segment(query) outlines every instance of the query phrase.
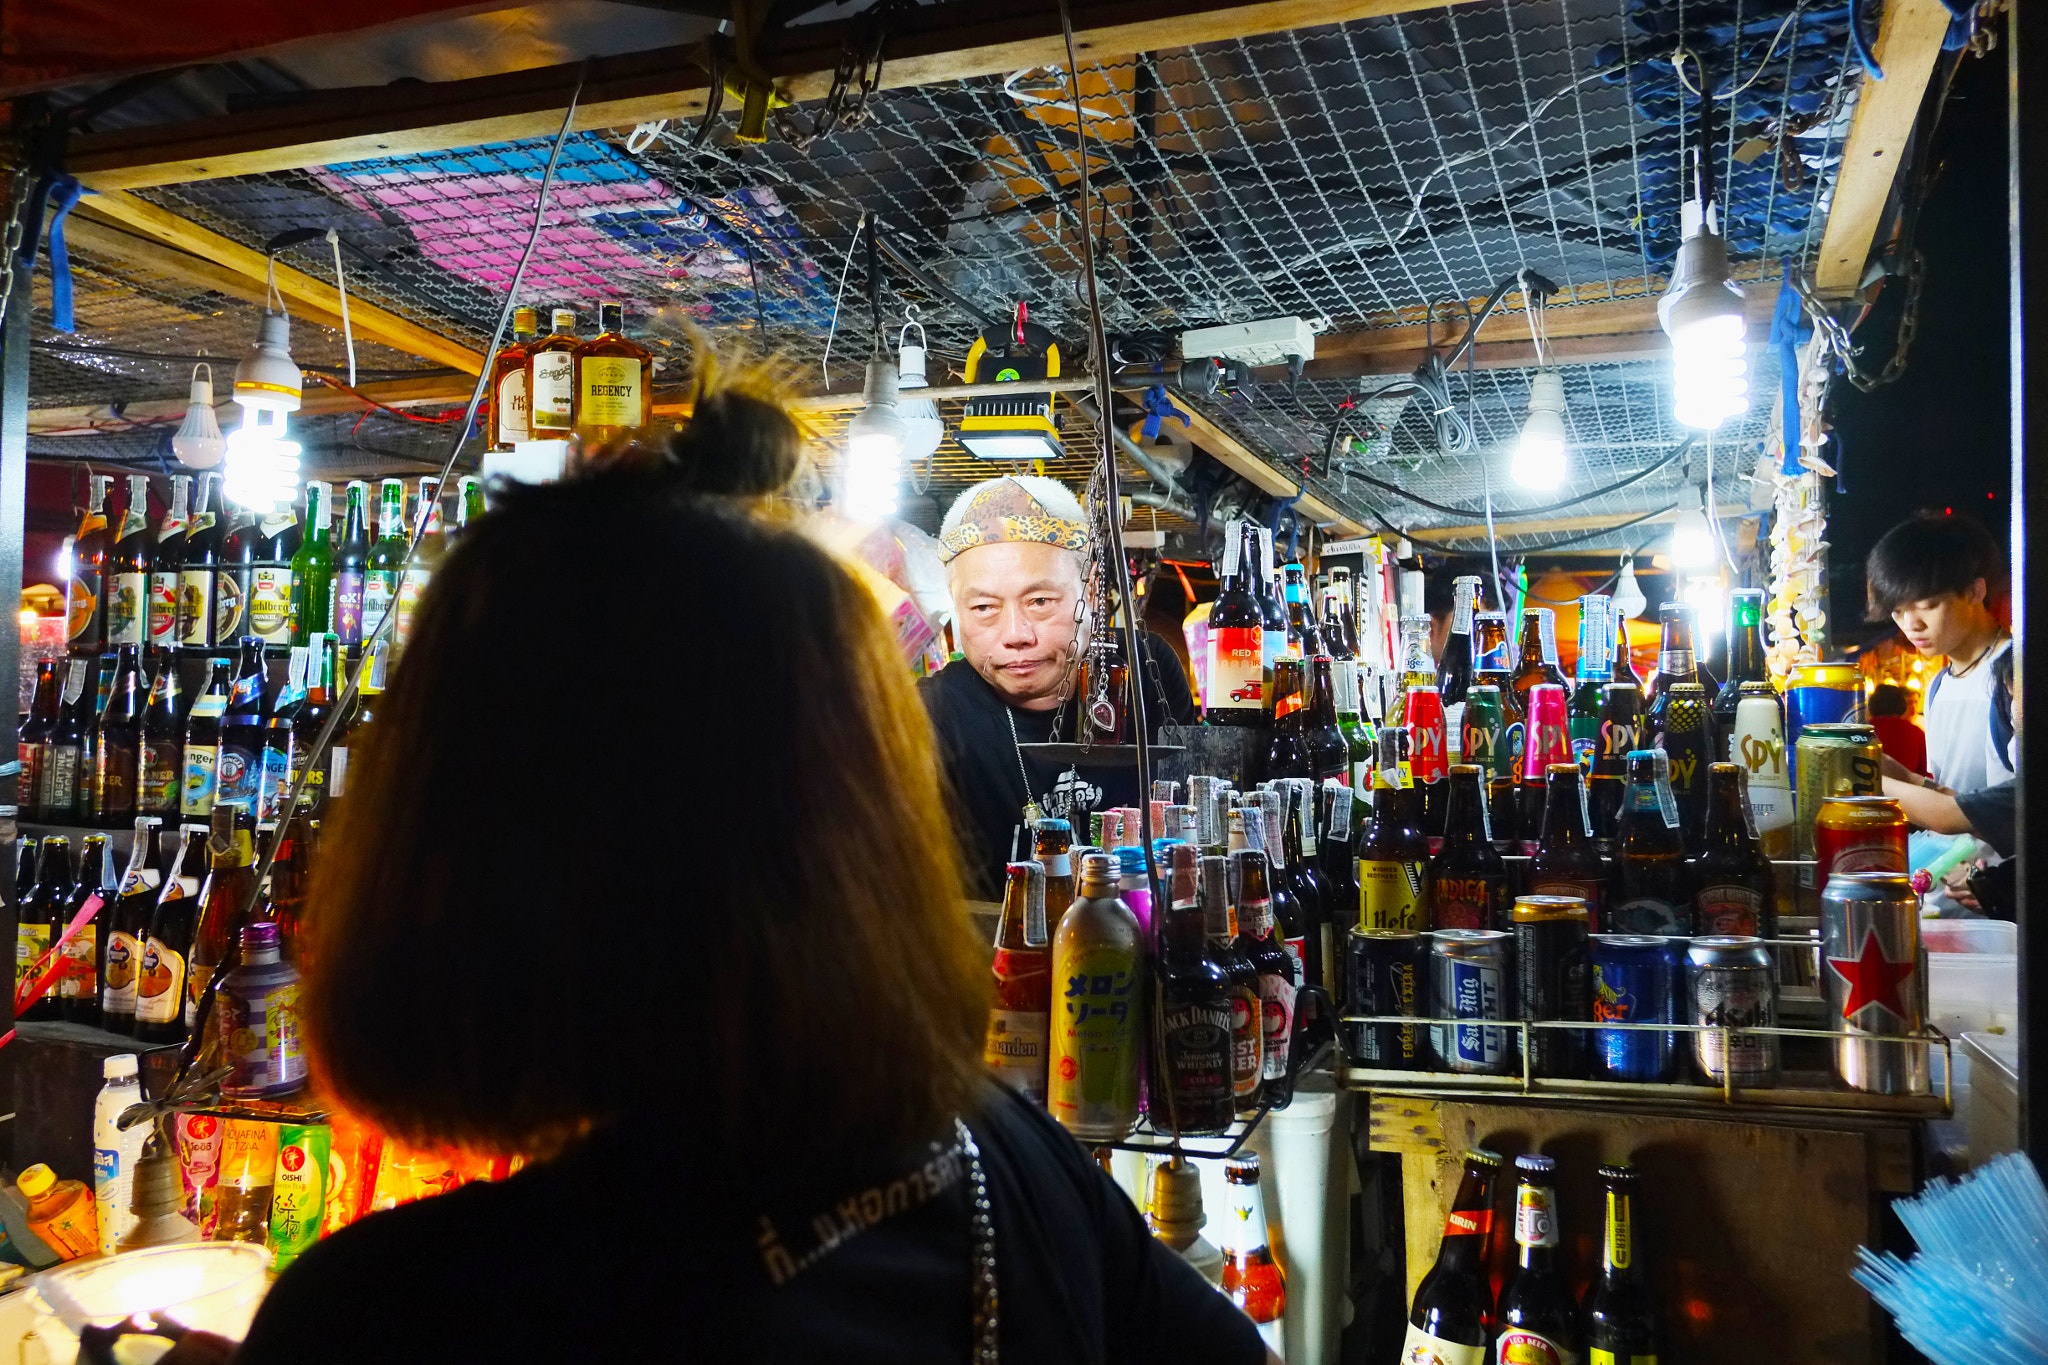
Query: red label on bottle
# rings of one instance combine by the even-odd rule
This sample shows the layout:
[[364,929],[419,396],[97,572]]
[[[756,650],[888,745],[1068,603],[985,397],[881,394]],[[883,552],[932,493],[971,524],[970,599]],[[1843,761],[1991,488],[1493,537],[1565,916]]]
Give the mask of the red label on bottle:
[[1452,1210],[1448,1215],[1444,1230],[1444,1236],[1474,1235],[1483,1237],[1490,1233],[1493,1221],[1493,1212],[1491,1208],[1479,1210]]
[[1224,627],[1209,630],[1209,665],[1205,703],[1209,709],[1233,709],[1256,710],[1262,706],[1263,632],[1259,627]]
[[1433,900],[1434,928],[1489,930],[1495,926],[1488,922],[1491,882],[1483,877],[1441,877],[1434,883]]

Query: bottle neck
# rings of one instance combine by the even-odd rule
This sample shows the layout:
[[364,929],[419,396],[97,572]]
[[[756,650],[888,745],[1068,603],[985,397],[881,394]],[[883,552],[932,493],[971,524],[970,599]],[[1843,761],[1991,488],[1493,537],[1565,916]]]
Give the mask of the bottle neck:
[[1559,1240],[1553,1187],[1524,1179],[1517,1189],[1515,1238],[1521,1266],[1533,1270],[1548,1270],[1553,1267]]
[[1739,774],[1710,771],[1707,813],[1705,828],[1705,844],[1709,849],[1740,850],[1747,847],[1747,824],[1743,809],[1743,796]]
[[1464,775],[1452,776],[1446,818],[1445,847],[1474,846],[1488,840],[1482,774]]
[[1644,1279],[1636,1253],[1631,1190],[1624,1186],[1610,1184],[1605,1191],[1605,1231],[1603,1241],[1602,1277],[1610,1284],[1638,1284]]
[[1312,689],[1308,706],[1307,723],[1312,728],[1334,727],[1338,722],[1338,704],[1335,665],[1330,659],[1318,658],[1314,663],[1311,674]]
[[1547,782],[1540,844],[1545,849],[1566,849],[1578,846],[1590,837],[1585,825],[1585,811],[1582,787],[1577,775],[1551,775]]
[[1437,1260],[1438,1268],[1461,1272],[1483,1273],[1494,1220],[1493,1188],[1497,1167],[1468,1161],[1451,1209],[1447,1216]]

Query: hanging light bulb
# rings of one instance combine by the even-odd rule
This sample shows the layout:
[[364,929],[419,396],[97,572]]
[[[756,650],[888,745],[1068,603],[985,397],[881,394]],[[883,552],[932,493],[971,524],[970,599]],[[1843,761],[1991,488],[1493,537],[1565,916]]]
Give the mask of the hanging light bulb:
[[1673,342],[1675,418],[1685,425],[1711,431],[1748,408],[1746,339],[1747,323],[1742,292],[1730,279],[1726,240],[1718,234],[1713,208],[1694,198],[1682,207],[1683,237],[1669,284],[1658,305],[1660,323]]
[[1521,486],[1541,491],[1555,490],[1564,481],[1567,464],[1566,452],[1567,434],[1564,420],[1565,396],[1561,378],[1554,370],[1543,369],[1536,372],[1530,383],[1528,411],[1511,464],[1511,476]]
[[1697,569],[1712,565],[1716,560],[1714,535],[1704,511],[1700,488],[1696,485],[1687,485],[1673,527],[1670,553],[1674,567],[1681,569]]
[[[184,466],[201,470],[211,469],[219,463],[227,446],[213,409],[213,385],[210,365],[202,363],[194,367],[187,412],[179,429],[172,439],[172,451]],[[199,376],[205,370],[205,379]]]
[[842,477],[841,514],[853,520],[872,521],[895,515],[907,429],[900,410],[898,367],[880,358],[868,362],[864,406],[848,424]]
[[302,375],[289,353],[289,318],[282,312],[264,312],[255,341],[238,368],[232,397],[243,408],[243,422],[226,440],[225,496],[239,505],[260,511],[273,511],[290,504],[299,487],[301,446],[285,438],[287,414],[301,407]]
[[[945,434],[945,425],[931,399],[899,398],[898,411],[904,427],[902,458],[912,465],[932,457]],[[922,325],[914,319],[907,322],[899,336],[899,391],[927,388],[926,357]],[[910,327],[917,327],[920,333],[920,343],[913,345],[904,340]]]
[[1612,595],[1614,607],[1625,618],[1637,618],[1647,609],[1648,603],[1635,574],[1634,564],[1632,555],[1622,563]]
[[1711,642],[1719,639],[1726,629],[1727,600],[1720,572],[1707,576],[1688,576],[1682,596],[1684,601],[1694,608],[1697,649],[1703,655],[1713,652]]

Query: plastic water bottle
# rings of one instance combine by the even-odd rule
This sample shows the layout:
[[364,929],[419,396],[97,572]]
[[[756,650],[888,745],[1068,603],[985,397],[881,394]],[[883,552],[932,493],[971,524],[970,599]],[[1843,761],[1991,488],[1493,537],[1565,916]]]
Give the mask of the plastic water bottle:
[[103,1059],[104,1084],[95,1101],[93,1129],[94,1155],[94,1190],[98,1213],[99,1246],[102,1254],[114,1254],[121,1240],[136,1222],[131,1206],[135,1169],[150,1132],[150,1125],[143,1122],[125,1131],[118,1129],[116,1120],[125,1109],[142,1101],[136,1054],[117,1054]]

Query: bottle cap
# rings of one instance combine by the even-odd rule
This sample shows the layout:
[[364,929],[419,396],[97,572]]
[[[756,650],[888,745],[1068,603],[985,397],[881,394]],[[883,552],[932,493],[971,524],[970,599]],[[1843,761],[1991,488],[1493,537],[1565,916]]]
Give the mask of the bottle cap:
[[1637,1171],[1633,1166],[1626,1164],[1604,1164],[1598,1167],[1598,1175],[1604,1182],[1613,1183],[1632,1182],[1637,1179]]
[[1107,852],[1093,851],[1083,855],[1081,859],[1081,869],[1083,877],[1096,877],[1104,879],[1113,879],[1119,875],[1118,860]]
[[1146,871],[1146,861],[1143,849],[1127,845],[1116,850],[1121,876],[1144,875]]
[[280,942],[280,932],[277,924],[269,921],[260,921],[248,925],[242,930],[241,943],[244,953],[278,950]]
[[138,1077],[139,1068],[137,1055],[130,1053],[110,1055],[103,1060],[102,1066],[103,1080],[118,1080]]
[[16,1183],[20,1192],[31,1200],[36,1199],[53,1187],[58,1178],[48,1165],[39,1163],[25,1169],[17,1176]]
[[1072,832],[1072,825],[1068,820],[1048,817],[1039,819],[1034,826],[1034,832],[1041,833],[1052,831]]
[[1529,1153],[1517,1156],[1515,1163],[1517,1170],[1530,1175],[1549,1175],[1554,1174],[1556,1163],[1553,1157],[1540,1154]]

